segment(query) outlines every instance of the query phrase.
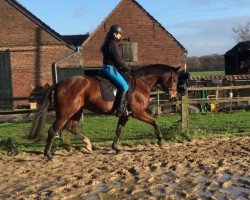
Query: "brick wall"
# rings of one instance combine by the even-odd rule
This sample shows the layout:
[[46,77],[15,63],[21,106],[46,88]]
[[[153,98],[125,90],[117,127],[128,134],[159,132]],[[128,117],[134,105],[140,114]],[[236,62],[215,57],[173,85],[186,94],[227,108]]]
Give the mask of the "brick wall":
[[17,50],[12,49],[10,53],[11,57],[12,78],[13,92],[13,97],[27,97],[36,86],[43,86],[47,83],[52,84],[52,65],[55,61],[64,56],[64,52],[68,50],[61,46],[44,46],[39,48],[39,50],[35,50],[35,48],[30,47],[28,48]]
[[[129,0],[123,0],[117,8],[111,14],[98,28],[90,37],[84,44],[82,48],[82,52],[75,58],[78,59],[81,57],[81,62],[83,66],[102,66],[102,53],[100,52],[100,48],[104,40],[106,34],[109,30],[110,26],[114,24],[119,24],[123,29],[123,39],[130,39],[131,42],[138,42],[138,62],[132,63],[130,64],[135,65],[143,65],[159,63],[162,64],[167,64],[173,66],[180,66],[184,67],[185,60],[184,59],[184,51],[178,43],[171,37],[137,5],[133,1]],[[72,57],[71,59],[60,64],[63,66],[72,66],[72,62],[76,63]]]
[[[37,86],[42,86],[47,83],[52,84],[52,72],[51,67],[53,63],[69,54],[72,50],[64,43],[60,41],[46,30],[42,28],[35,23],[12,6],[4,0],[0,0],[0,5],[0,51],[10,51],[13,96],[15,98],[24,97],[28,97],[36,85]],[[19,102],[14,102],[16,106]]]

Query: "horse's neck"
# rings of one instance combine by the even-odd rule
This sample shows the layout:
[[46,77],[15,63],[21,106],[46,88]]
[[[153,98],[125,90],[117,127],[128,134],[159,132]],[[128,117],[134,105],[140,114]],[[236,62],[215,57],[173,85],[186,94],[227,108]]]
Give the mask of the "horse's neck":
[[142,76],[137,79],[141,80],[142,80],[142,81],[146,88],[147,86],[148,88],[148,90],[151,91],[155,86],[158,80],[161,75],[162,74],[152,74],[148,75]]

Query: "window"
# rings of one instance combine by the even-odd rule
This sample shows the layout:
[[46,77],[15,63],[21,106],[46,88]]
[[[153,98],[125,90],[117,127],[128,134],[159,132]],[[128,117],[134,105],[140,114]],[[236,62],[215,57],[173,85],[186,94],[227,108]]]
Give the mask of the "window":
[[138,46],[136,42],[123,42],[122,45],[122,57],[125,62],[134,62],[138,61]]

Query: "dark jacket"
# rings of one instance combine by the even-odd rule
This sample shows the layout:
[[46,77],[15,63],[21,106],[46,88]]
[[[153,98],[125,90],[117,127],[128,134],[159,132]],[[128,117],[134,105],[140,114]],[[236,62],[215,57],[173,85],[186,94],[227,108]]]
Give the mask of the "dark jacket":
[[121,55],[121,53],[119,47],[119,42],[116,38],[112,37],[110,38],[108,38],[108,39],[104,44],[102,48],[103,56],[103,64],[106,65],[113,65],[116,69],[120,71],[121,70],[126,70],[127,68],[127,64],[123,62]]

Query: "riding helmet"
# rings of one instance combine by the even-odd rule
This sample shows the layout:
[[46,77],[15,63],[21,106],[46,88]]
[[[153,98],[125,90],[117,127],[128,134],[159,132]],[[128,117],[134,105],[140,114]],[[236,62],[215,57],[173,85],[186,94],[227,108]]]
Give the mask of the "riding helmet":
[[117,33],[122,33],[122,28],[118,25],[113,25],[110,27],[110,31],[108,31],[112,34]]

